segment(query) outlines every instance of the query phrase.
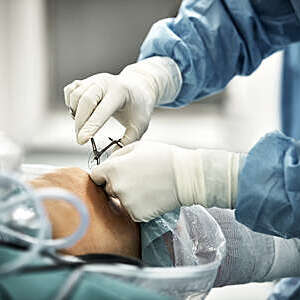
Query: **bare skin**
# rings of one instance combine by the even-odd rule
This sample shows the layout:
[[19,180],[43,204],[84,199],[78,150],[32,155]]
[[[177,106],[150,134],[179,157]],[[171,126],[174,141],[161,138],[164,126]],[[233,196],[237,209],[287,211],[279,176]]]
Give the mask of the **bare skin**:
[[[101,188],[95,185],[86,172],[78,168],[63,168],[52,173],[48,173],[30,181],[30,184],[36,189],[40,188],[57,187],[67,190],[78,196],[85,203],[90,215],[90,224],[85,236],[81,239],[73,246],[61,252],[72,255],[81,255],[91,253],[108,253],[134,257],[140,257],[140,234],[138,224],[134,223],[124,209],[120,206],[112,205]],[[65,202],[46,200],[45,207],[49,216],[52,226],[53,238],[60,238],[68,235],[75,231],[79,223],[79,217],[77,212],[72,206]]]

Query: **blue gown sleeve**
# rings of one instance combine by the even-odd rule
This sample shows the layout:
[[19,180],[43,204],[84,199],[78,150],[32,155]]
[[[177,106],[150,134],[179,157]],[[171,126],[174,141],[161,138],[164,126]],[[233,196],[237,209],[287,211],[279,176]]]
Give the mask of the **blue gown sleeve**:
[[240,172],[239,179],[238,196],[235,214],[237,220],[255,231],[287,238],[300,238],[300,142],[286,136],[278,131],[267,135],[259,141],[249,153]]
[[139,59],[155,56],[164,56],[171,57],[179,66],[183,80],[182,89],[175,101],[165,105],[173,107],[182,106],[203,97],[223,89],[235,75],[248,75],[256,69],[264,58],[294,42],[300,40],[300,0],[184,0],[176,18],[165,19],[154,24],[142,46]]

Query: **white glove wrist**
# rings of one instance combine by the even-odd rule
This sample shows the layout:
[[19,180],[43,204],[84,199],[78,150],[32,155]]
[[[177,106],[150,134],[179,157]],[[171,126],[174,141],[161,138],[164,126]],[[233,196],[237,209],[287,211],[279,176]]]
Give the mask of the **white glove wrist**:
[[240,162],[243,155],[239,153],[235,153],[219,150],[198,150],[194,151],[188,150],[174,150],[174,160],[176,184],[178,191],[178,196],[179,200],[182,205],[188,205],[199,204],[205,207],[235,208],[235,205],[237,196],[239,168]]
[[157,56],[155,57],[151,57],[134,64],[127,66],[120,74],[120,76],[124,77],[126,81],[131,78],[130,74],[134,74],[133,78],[134,80],[132,83],[136,86],[136,76],[138,73],[143,81],[151,88],[147,90],[153,91],[154,97],[155,105],[159,105],[173,102],[176,98],[181,90],[182,82],[182,78],[180,70],[178,66],[175,61],[170,58],[166,57],[161,57]]
[[189,206],[198,203],[206,207],[204,179],[202,175],[202,159],[198,156],[198,151],[192,150],[188,150],[177,147],[174,147],[173,154],[174,173],[175,177],[176,184],[177,196],[179,201],[182,206]]

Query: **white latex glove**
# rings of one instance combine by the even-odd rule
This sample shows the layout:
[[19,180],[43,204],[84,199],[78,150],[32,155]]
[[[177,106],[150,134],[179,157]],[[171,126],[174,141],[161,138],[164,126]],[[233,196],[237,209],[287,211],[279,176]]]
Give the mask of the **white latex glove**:
[[78,144],[85,144],[104,124],[111,116],[115,117],[126,129],[122,142],[125,145],[140,139],[148,127],[151,115],[155,105],[166,103],[174,101],[180,91],[182,82],[180,70],[177,65],[172,59],[165,57],[153,57],[128,66],[118,75],[103,73],[95,75],[83,80],[77,80],[65,87],[65,102],[68,108],[70,108],[75,117],[75,128]]
[[206,207],[215,206],[229,208],[234,206],[237,193],[238,172],[241,155],[224,151],[206,150],[189,150],[178,147],[160,143],[146,142],[136,142],[114,152],[109,159],[92,170],[91,177],[97,185],[104,185],[109,196],[119,199],[134,221],[148,221],[181,205],[185,206],[200,204]]

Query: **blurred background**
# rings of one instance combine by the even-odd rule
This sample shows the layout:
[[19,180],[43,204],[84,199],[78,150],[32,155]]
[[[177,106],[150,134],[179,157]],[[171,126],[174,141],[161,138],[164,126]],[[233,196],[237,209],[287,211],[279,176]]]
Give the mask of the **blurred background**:
[[[87,169],[87,154],[91,145],[78,146],[75,141],[73,122],[64,106],[63,87],[76,79],[82,79],[96,73],[103,72],[117,73],[128,64],[136,61],[139,52],[139,48],[152,24],[159,19],[175,16],[181,0],[58,0],[0,0],[0,131],[4,131],[26,148],[25,162],[49,164],[60,166],[77,166]],[[179,110],[156,109],[150,127],[144,138],[150,140],[157,140],[192,148],[204,147],[209,148],[220,148],[237,151],[248,151],[260,137],[267,132],[280,127],[279,120],[280,71],[283,54],[278,53],[265,61],[254,74],[246,78],[236,77],[223,92]],[[208,299],[242,299],[248,299],[244,287],[220,289],[210,295]],[[250,299],[265,299],[270,285],[250,285]],[[113,123],[99,134],[105,136],[112,135],[117,137],[123,130]]]

